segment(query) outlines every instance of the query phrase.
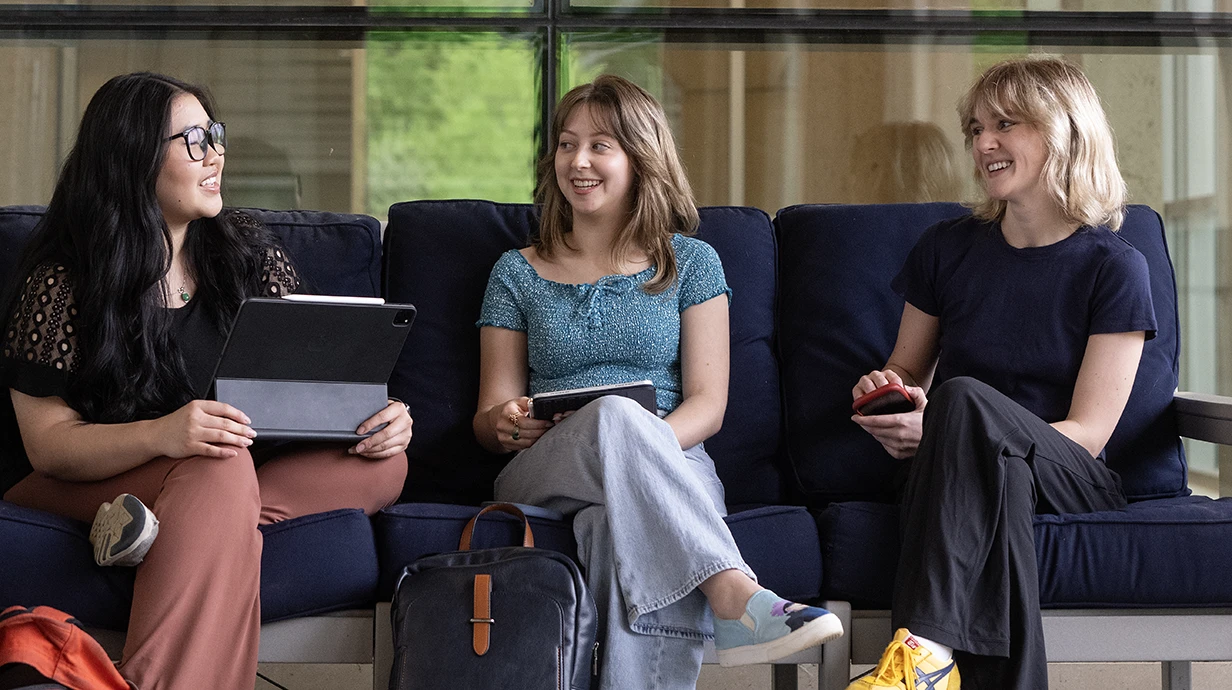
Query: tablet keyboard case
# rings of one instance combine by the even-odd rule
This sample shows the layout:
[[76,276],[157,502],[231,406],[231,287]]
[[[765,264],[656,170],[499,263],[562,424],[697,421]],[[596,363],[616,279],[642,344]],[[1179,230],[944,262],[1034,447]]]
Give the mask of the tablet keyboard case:
[[[245,303],[234,324],[214,377],[215,398],[233,405],[248,415],[259,440],[308,440],[353,442],[361,438],[354,431],[360,424],[387,404],[387,381],[409,329],[410,321],[394,326],[398,313],[414,315],[407,305],[343,305],[254,298]],[[356,331],[372,337],[354,338]]]

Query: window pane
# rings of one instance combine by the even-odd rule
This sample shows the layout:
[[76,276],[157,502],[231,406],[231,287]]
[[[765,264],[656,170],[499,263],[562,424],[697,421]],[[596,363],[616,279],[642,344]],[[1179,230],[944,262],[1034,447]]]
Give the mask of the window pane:
[[140,70],[164,72],[211,88],[218,116],[229,125],[223,195],[228,205],[370,212],[383,218],[390,203],[415,198],[458,196],[516,201],[529,200],[532,190],[536,96],[535,39],[528,35],[477,36],[423,32],[375,37],[370,43],[280,41],[96,40],[0,43],[0,60],[10,68],[0,72],[0,145],[0,204],[47,203],[62,159],[74,139],[80,116],[94,91],[113,75]]
[[570,5],[579,7],[632,8],[692,8],[725,9],[730,8],[804,10],[931,10],[1022,11],[1113,12],[1166,12],[1171,10],[1193,12],[1225,12],[1232,8],[1232,3],[1227,0],[1213,0],[1197,3],[1175,3],[1167,0],[1049,0],[569,0]]
[[367,46],[368,212],[383,216],[391,203],[411,199],[442,198],[478,198],[510,202],[529,202],[533,193],[538,82],[534,40],[487,35],[404,33],[373,36]]
[[565,87],[584,82],[604,71],[632,77],[659,97],[673,123],[692,182],[702,204],[753,204],[771,213],[790,204],[810,202],[862,203],[960,198],[970,193],[970,166],[953,106],[981,67],[1003,56],[986,52],[973,53],[969,46],[835,47],[791,43],[732,50],[723,45],[666,43],[656,34],[572,34],[566,42]]
[[[976,189],[955,110],[957,101],[982,69],[1003,58],[1031,51],[1060,53],[1082,66],[1100,94],[1117,136],[1120,165],[1134,203],[1149,205],[1163,215],[1177,277],[1182,338],[1181,389],[1232,394],[1232,340],[1232,248],[1228,228],[1232,202],[1229,186],[1232,42],[1217,42],[1201,48],[1095,48],[916,44],[865,46],[829,46],[806,43],[740,46],[665,42],[659,33],[573,33],[565,40],[564,88],[613,71],[640,82],[661,99],[670,118],[693,186],[702,204],[745,204],[770,212],[795,203],[870,203],[971,199]],[[1213,475],[1226,447],[1189,444],[1192,472]]]
[[[109,9],[119,5],[128,8],[148,8],[153,12],[165,12],[165,7],[204,6],[214,7],[219,6],[241,7],[246,6],[279,7],[339,7],[366,6],[402,9],[412,13],[468,15],[499,12],[504,13],[520,13],[541,12],[543,8],[542,2],[534,0],[306,0],[217,0],[207,3],[196,0],[63,0],[50,6],[80,8],[97,7]],[[0,5],[32,5],[26,0],[0,0]]]

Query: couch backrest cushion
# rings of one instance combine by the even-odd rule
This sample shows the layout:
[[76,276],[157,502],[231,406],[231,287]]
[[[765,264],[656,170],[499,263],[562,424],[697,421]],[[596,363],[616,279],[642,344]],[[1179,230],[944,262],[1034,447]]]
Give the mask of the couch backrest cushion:
[[[272,211],[256,209],[243,209],[277,233],[308,285],[317,293],[358,296],[380,296],[381,246],[379,221],[370,216],[309,211]],[[7,281],[31,232],[43,215],[44,206],[9,206],[0,208],[0,280]]]
[[[404,500],[472,503],[490,498],[493,479],[507,460],[484,452],[473,438],[471,422],[478,397],[478,329],[474,328],[491,268],[504,250],[524,246],[537,221],[533,206],[482,201],[414,201],[392,205],[385,240],[385,293],[388,300],[412,302],[418,309],[417,321],[390,382],[391,393],[409,402],[416,425],[408,455],[411,463]],[[781,481],[775,466],[780,426],[777,368],[772,347],[775,283],[775,242],[768,215],[748,208],[703,208],[700,238],[716,246],[734,294],[731,309],[732,377],[727,420],[722,431],[706,444],[727,487],[729,504],[770,503],[780,499]]]
[[0,206],[0,290],[7,286],[10,276],[20,258],[21,252],[34,228],[42,217],[44,210],[44,206]]
[[782,424],[779,367],[774,348],[775,314],[777,295],[777,245],[770,217],[760,210],[746,207],[707,207],[702,209],[698,237],[714,246],[722,261],[732,296],[730,311],[731,369],[727,410],[722,429],[704,444],[714,460],[725,486],[727,502],[734,510],[750,505],[782,502],[784,494],[783,477],[779,460]]
[[[868,434],[850,421],[851,388],[861,375],[884,364],[893,348],[904,302],[888,286],[921,233],[933,223],[969,212],[955,203],[881,205],[802,205],[782,209],[775,220],[781,249],[780,350],[783,373],[787,451],[801,487],[812,505],[855,499],[889,500],[892,478],[898,466]],[[1126,491],[1133,498],[1172,496],[1186,492],[1185,465],[1170,405],[1176,385],[1179,344],[1174,277],[1159,216],[1146,206],[1132,206],[1122,234],[1148,258],[1158,327],[1157,337],[1147,343],[1131,399],[1107,450],[1109,465],[1121,473]]]
[[1157,325],[1156,338],[1146,342],[1130,399],[1120,423],[1107,445],[1106,452],[1110,466],[1122,476],[1126,493],[1134,499],[1165,498],[1188,494],[1187,467],[1173,407],[1173,397],[1178,385],[1180,346],[1180,331],[1175,274],[1171,261],[1161,216],[1145,205],[1132,205],[1120,234],[1146,257],[1150,271],[1151,290]]
[[381,255],[380,223],[372,216],[311,211],[272,211],[256,209],[244,209],[277,234],[300,271],[308,289],[318,294],[361,296],[381,296]]

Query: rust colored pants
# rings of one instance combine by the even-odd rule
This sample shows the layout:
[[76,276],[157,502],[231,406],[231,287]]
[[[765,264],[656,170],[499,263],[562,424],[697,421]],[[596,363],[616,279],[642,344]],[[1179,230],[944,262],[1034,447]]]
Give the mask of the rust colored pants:
[[120,493],[131,493],[147,505],[160,521],[159,535],[137,570],[130,621],[120,671],[142,690],[237,690],[254,688],[260,625],[260,566],[263,537],[256,526],[309,514],[344,508],[361,508],[370,515],[397,500],[408,468],[405,453],[379,461],[347,454],[344,444],[320,444],[290,448],[257,468],[246,448],[230,459],[194,457],[185,459],[157,458],[117,476],[97,482],[67,482],[36,473],[26,477],[4,495],[5,501],[89,522],[102,502],[113,500]]

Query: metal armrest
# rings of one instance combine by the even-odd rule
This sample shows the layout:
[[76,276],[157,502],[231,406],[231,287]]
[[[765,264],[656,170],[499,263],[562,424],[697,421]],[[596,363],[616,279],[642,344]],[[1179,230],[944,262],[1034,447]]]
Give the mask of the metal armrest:
[[1177,392],[1174,397],[1179,433],[1185,437],[1227,445],[1232,445],[1232,397],[1210,394],[1187,392]]

